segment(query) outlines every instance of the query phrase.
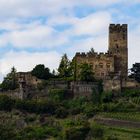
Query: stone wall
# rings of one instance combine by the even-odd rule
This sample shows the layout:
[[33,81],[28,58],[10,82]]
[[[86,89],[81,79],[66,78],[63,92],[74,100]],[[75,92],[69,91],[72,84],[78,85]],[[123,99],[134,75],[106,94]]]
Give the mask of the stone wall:
[[78,76],[80,72],[80,65],[84,63],[87,63],[91,65],[92,67],[93,73],[94,71],[95,78],[99,79],[103,79],[107,76],[109,72],[114,72],[114,57],[111,55],[107,53],[103,54],[105,53],[96,54],[98,53],[86,53],[88,54],[82,53],[76,53],[75,58],[74,56],[75,64],[76,80],[78,80],[78,77],[80,76]]
[[106,79],[105,81],[104,79],[103,86],[104,92],[109,92],[120,93],[122,88],[121,85],[121,80],[119,79]]
[[74,97],[87,97],[88,98],[92,96],[93,90],[97,90],[95,91],[98,92],[98,84],[93,82],[88,83],[86,82],[72,82],[71,85],[71,89],[73,93]]
[[115,57],[114,66],[115,68],[115,72],[121,72],[121,74],[122,78],[126,79],[127,78],[128,62],[128,56],[127,39],[127,24],[121,24],[123,25],[118,24],[114,25],[116,24],[110,24],[109,29],[109,52],[113,54]]
[[31,72],[18,72],[17,75],[18,81],[21,82],[26,82],[26,85],[31,85],[35,87],[37,87],[38,84],[42,82],[43,81],[39,79],[34,76],[31,75]]

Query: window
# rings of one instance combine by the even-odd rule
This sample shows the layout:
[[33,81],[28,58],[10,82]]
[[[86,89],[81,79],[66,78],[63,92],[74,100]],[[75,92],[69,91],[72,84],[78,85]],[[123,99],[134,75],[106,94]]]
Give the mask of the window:
[[99,63],[99,67],[102,68],[103,68],[103,63]]
[[124,36],[123,34],[123,40],[127,39],[126,38],[125,34]]
[[101,73],[101,76],[104,77],[104,73]]
[[119,48],[117,43],[116,46],[117,50]]
[[110,67],[110,63],[106,63],[108,64],[106,65],[108,70]]

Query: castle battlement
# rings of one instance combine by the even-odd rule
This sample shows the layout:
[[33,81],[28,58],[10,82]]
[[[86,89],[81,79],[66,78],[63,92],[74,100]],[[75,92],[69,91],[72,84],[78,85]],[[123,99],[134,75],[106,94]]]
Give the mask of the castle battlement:
[[127,33],[127,24],[110,24],[109,29],[110,32],[116,32]]
[[113,57],[113,55],[111,53],[107,52],[106,53],[102,52],[98,53],[99,52],[90,53],[92,52],[86,52],[88,53],[83,52],[79,53],[81,52],[77,52],[76,55],[76,57],[89,58],[100,58],[109,57]]

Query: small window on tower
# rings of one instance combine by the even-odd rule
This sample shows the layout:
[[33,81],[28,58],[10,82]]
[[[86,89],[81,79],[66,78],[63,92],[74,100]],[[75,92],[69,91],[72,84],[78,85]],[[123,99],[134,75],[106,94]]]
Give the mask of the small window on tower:
[[119,48],[117,43],[116,46],[117,50]]
[[101,76],[104,77],[104,73],[101,73]]
[[106,67],[107,65],[107,69],[110,69],[110,63],[107,63]]
[[99,63],[99,67],[102,68],[103,68],[103,63]]
[[126,39],[124,34],[123,37],[124,41]]

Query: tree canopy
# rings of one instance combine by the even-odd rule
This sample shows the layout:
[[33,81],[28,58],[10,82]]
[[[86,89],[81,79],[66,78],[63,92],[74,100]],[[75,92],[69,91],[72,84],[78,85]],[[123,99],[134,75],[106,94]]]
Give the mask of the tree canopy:
[[87,64],[88,63],[83,63],[80,67],[80,72],[79,76],[81,81],[85,81],[90,82],[91,81],[95,81],[94,74],[92,70],[92,69],[91,65]]
[[18,81],[16,75],[16,71],[15,67],[12,67],[11,70],[11,72],[7,74],[7,75],[4,79],[1,85],[2,90],[6,91],[9,90],[13,90],[17,88],[18,86]]
[[36,65],[35,68],[33,68],[32,72],[31,72],[33,76],[35,76],[40,79],[45,79],[45,80],[49,79],[52,75],[50,72],[50,69],[46,67],[46,69],[44,65],[45,64],[38,64],[40,65]]
[[134,66],[131,68],[131,75],[128,77],[133,78],[136,80],[136,81],[140,83],[140,63],[136,63],[132,65]]
[[69,59],[68,60],[67,54],[64,54],[61,59],[58,69],[59,75],[61,77],[68,77],[72,76],[72,65],[71,67],[72,64]]

